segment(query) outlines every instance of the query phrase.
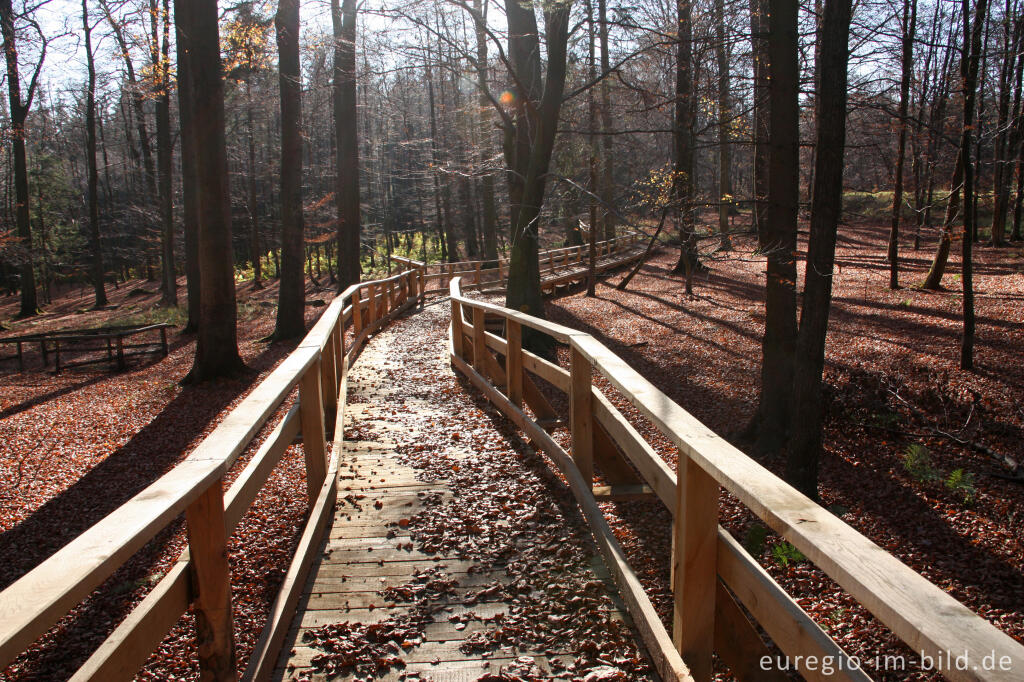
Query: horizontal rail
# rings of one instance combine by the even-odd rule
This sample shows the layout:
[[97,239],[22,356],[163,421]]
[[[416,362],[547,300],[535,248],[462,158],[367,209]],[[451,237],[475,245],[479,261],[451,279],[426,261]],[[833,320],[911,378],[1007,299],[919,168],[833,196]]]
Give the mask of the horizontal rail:
[[[333,488],[343,415],[347,371],[368,335],[423,298],[422,263],[411,261],[410,269],[385,279],[354,284],[334,299],[301,342],[182,462],[88,529],[0,593],[0,669],[7,665],[184,511],[189,525],[190,546],[171,570],[115,630],[78,672],[75,679],[129,679],[190,604],[199,619],[216,618],[210,599],[222,594],[230,614],[230,578],[224,558],[226,537],[235,529],[301,427],[312,510],[290,576],[307,564],[311,550],[308,538],[322,531],[325,511],[332,503],[323,491]],[[301,395],[223,496],[221,490],[223,476],[297,386]],[[199,627],[198,646],[233,647],[229,623],[210,621]],[[215,669],[222,664],[233,665],[234,655],[231,649],[200,658],[200,670],[205,674],[234,676],[236,670]],[[280,646],[280,621],[295,600],[275,604],[272,638],[265,641]],[[330,459],[324,433],[325,425],[337,428]],[[345,348],[345,328],[350,321],[355,339],[350,349]],[[261,657],[275,654],[262,650]]]
[[[479,385],[486,385],[485,394],[547,451],[541,421],[528,420],[516,405],[516,397],[501,393],[500,387],[520,386],[533,374],[569,396],[572,457],[551,456],[564,473],[567,461],[579,470],[599,467],[616,453],[599,452],[597,424],[629,461],[652,492],[675,517],[674,578],[676,617],[673,639],[695,680],[709,679],[715,619],[742,623],[714,587],[721,580],[788,657],[833,655],[847,662],[840,679],[868,679],[827,635],[717,523],[718,486],[725,488],[775,531],[783,536],[914,650],[936,659],[965,653],[976,663],[994,655],[1007,665],[967,670],[943,669],[942,674],[951,680],[1019,680],[1024,668],[1023,646],[717,435],[589,334],[464,296],[459,277],[450,283],[452,363]],[[607,397],[592,384],[591,372],[595,370],[680,450],[678,476]],[[523,325],[546,333],[569,347],[573,367],[566,369],[529,353],[507,339],[517,338]],[[504,322],[506,339],[479,328],[488,315]],[[488,359],[492,350],[503,356],[510,375],[495,376],[499,361]],[[576,498],[584,508],[594,502],[592,486]],[[737,651],[719,651],[725,660],[736,659]]]

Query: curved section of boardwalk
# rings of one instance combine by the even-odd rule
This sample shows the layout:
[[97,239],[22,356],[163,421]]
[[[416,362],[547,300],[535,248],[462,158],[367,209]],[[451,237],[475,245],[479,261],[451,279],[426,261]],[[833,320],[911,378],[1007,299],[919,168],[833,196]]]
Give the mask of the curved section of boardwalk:
[[505,672],[594,680],[647,679],[650,670],[570,494],[548,470],[545,461],[517,437],[498,412],[481,398],[475,401],[449,368],[446,332],[448,305],[443,302],[397,322],[370,341],[349,376],[345,450],[342,457],[334,522],[314,565],[275,673],[274,679],[325,679],[337,676],[382,679],[476,680]]

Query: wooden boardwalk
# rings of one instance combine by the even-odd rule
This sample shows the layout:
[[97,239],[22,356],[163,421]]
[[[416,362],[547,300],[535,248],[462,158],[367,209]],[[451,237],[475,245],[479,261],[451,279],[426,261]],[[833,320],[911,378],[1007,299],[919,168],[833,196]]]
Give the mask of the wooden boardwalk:
[[[448,411],[437,396],[419,396],[395,377],[401,377],[409,335],[422,333],[423,323],[415,319],[426,316],[435,327],[448,317],[444,304],[399,321],[370,340],[348,378],[350,402],[346,410],[346,440],[340,466],[337,504],[331,527],[313,567],[272,679],[330,679],[310,665],[325,650],[304,639],[305,634],[333,624],[348,624],[352,628],[419,618],[428,613],[427,620],[408,638],[419,645],[391,647],[404,665],[362,679],[390,679],[474,680],[508,666],[534,664],[547,673],[561,671],[573,663],[573,642],[567,641],[537,650],[495,647],[466,653],[467,639],[500,625],[500,618],[509,611],[509,599],[495,586],[508,585],[511,579],[504,567],[480,565],[460,551],[426,552],[411,533],[417,525],[417,515],[425,511],[425,499],[436,505],[452,497],[450,483],[412,465],[399,454],[430,438],[432,425],[448,422],[466,406],[455,402]],[[606,616],[619,621],[626,619],[600,558],[590,560],[591,580],[602,580],[608,601],[615,605]],[[439,334],[432,342],[433,356],[413,369],[415,373],[452,373]],[[476,456],[472,448],[453,440],[438,456],[457,463]],[[411,593],[421,595],[409,602],[401,601]]]

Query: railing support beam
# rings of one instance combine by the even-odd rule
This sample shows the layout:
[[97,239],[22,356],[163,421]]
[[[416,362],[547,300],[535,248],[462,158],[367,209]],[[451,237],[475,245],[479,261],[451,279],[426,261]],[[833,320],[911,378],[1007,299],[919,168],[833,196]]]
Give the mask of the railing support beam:
[[697,682],[709,681],[712,677],[712,656],[714,640],[714,629],[719,485],[713,478],[684,453],[680,451],[677,478],[676,512],[674,525],[672,577],[674,601],[673,641]]

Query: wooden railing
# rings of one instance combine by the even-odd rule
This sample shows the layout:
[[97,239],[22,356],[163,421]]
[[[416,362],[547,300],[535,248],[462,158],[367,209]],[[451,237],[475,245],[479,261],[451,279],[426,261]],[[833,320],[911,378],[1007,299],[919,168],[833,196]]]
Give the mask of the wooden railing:
[[[707,428],[594,338],[586,333],[463,296],[458,276],[451,283],[450,361],[556,462],[569,484],[663,680],[711,680],[713,651],[743,680],[789,679],[761,659],[774,660],[742,606],[807,680],[867,680],[858,660],[849,657],[718,523],[720,486],[727,489],[753,513],[803,553],[914,650],[943,663],[942,674],[950,680],[1024,680],[1024,647]],[[675,624],[670,638],[597,505],[597,501],[645,495],[659,499],[674,516],[672,570]],[[675,473],[592,381],[595,369],[680,450]],[[522,348],[522,327],[538,330],[569,346],[570,366],[565,369]],[[531,379],[538,376],[568,396],[571,449],[567,453],[543,426],[566,424]],[[593,487],[595,465],[611,485]],[[504,327],[504,337],[488,332],[488,318]],[[970,663],[965,671],[948,664],[961,655]]]
[[[226,543],[289,445],[301,431],[305,458],[309,512],[300,543],[242,679],[264,679],[271,673],[336,496],[335,481],[342,444],[347,371],[370,334],[423,297],[422,263],[412,262],[409,270],[386,279],[353,285],[333,300],[307,336],[181,463],[0,593],[0,670],[11,662],[183,512],[188,529],[188,548],[165,576],[88,659],[72,680],[130,680],[186,610],[195,612],[200,671],[203,679],[237,679],[237,667],[232,630],[231,581]],[[299,399],[279,422],[229,488],[225,489],[224,475],[297,385]],[[350,321],[354,338],[346,350],[345,330]],[[333,448],[328,447],[326,430],[333,430]]]
[[[431,264],[424,266],[425,293],[447,293],[451,280],[455,277],[463,277],[463,289],[469,290],[501,285],[508,275],[508,257],[501,257],[496,261],[476,260]],[[542,251],[538,254],[542,278],[561,269],[569,269],[587,263],[589,258],[589,245],[565,247]],[[596,243],[596,257],[601,258],[625,252],[637,247],[641,235],[636,232],[629,232],[612,239]],[[407,268],[413,261],[392,255],[392,260]]]

